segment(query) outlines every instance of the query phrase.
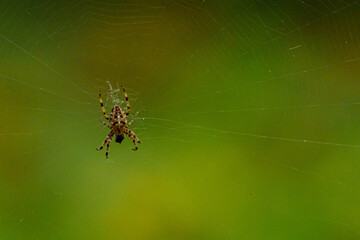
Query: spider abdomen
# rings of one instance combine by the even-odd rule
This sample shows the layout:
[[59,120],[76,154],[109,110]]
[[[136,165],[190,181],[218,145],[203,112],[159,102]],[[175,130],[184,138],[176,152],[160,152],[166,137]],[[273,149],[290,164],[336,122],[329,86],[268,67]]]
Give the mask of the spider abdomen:
[[117,135],[115,141],[115,142],[120,143],[124,140],[124,135],[123,134],[121,135]]

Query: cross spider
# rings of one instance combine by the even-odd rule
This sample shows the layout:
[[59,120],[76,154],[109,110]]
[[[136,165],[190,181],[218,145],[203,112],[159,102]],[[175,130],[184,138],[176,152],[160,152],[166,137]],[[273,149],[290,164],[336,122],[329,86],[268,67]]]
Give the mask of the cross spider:
[[127,117],[130,112],[130,106],[125,88],[122,85],[121,87],[124,93],[127,106],[127,110],[126,114],[120,106],[116,105],[112,108],[111,114],[109,118],[104,107],[101,95],[101,91],[99,91],[99,95],[100,105],[102,109],[105,119],[109,121],[110,125],[103,121],[99,119],[102,123],[110,129],[110,131],[105,140],[103,144],[96,150],[102,150],[106,143],[107,144],[106,157],[108,159],[109,145],[111,142],[114,135],[116,135],[115,142],[120,143],[123,141],[125,135],[129,136],[133,141],[134,146],[133,151],[138,149],[136,142],[141,143],[141,142],[136,136],[134,132],[127,128],[134,122],[134,119],[131,120],[129,124],[127,124]]

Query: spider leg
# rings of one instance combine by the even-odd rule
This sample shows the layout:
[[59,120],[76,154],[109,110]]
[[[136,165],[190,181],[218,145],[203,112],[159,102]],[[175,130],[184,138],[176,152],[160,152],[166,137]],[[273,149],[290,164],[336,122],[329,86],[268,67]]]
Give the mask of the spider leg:
[[104,107],[101,95],[101,91],[99,91],[99,98],[101,109],[102,107],[103,114],[105,118],[105,119],[109,120],[109,118],[107,114],[106,115],[106,111]]
[[104,143],[98,148],[95,149],[98,150],[98,151],[103,149],[104,145],[106,144],[108,140],[108,135],[105,139]]
[[132,119],[129,123],[128,126],[130,126],[135,120],[136,119]]
[[110,137],[107,143],[106,156],[107,159],[108,157],[109,149],[109,145],[112,140],[112,137]]
[[105,139],[103,143],[100,147],[95,150],[99,150],[97,151],[102,150],[105,145],[105,144],[109,142],[110,144],[113,134],[113,133],[111,130],[110,132]]
[[133,143],[135,147],[131,150],[135,150],[134,151],[138,150],[138,148],[135,140],[133,138]]
[[111,127],[105,122],[100,119],[99,120],[99,121],[109,128]]
[[130,136],[133,140],[134,138],[138,143],[142,143],[141,142],[137,137],[133,131],[129,130],[128,133],[129,131],[129,138]]
[[116,119],[117,115],[116,117],[115,110],[115,108],[113,107],[110,114],[110,123],[113,123]]
[[124,93],[127,106],[127,109],[126,116],[129,115],[130,111],[130,106],[128,98],[128,96],[124,87],[122,86],[121,86],[123,90]]
[[136,137],[135,133],[129,130],[128,132],[127,130],[127,134],[133,141],[133,145],[134,143],[135,148],[132,149],[135,151],[138,149],[136,142],[141,143],[141,141]]

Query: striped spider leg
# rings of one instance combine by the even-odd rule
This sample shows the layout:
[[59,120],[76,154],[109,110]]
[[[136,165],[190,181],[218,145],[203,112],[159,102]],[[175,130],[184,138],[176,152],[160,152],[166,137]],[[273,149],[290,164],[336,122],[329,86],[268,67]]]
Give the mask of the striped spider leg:
[[114,132],[111,130],[109,134],[107,136],[105,140],[102,145],[99,148],[95,149],[99,151],[102,150],[105,145],[106,143],[107,145],[106,154],[106,158],[108,158],[109,146],[110,142],[111,143],[113,135],[114,135]]

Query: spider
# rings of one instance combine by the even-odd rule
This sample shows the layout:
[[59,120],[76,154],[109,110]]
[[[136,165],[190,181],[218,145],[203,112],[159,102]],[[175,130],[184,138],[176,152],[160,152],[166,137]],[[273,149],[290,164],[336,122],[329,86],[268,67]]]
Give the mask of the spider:
[[101,95],[101,91],[99,91],[99,97],[100,105],[102,109],[105,119],[109,121],[110,125],[100,119],[98,120],[110,129],[110,131],[102,145],[96,150],[102,150],[106,143],[107,144],[106,157],[108,159],[109,146],[115,134],[115,142],[120,144],[123,140],[125,135],[129,136],[133,141],[134,146],[133,150],[136,151],[138,148],[136,143],[142,143],[136,136],[134,132],[127,128],[134,122],[134,119],[131,120],[129,124],[127,124],[127,117],[130,112],[130,106],[125,88],[122,85],[121,87],[124,93],[127,106],[127,112],[125,113],[123,109],[119,105],[115,105],[112,109],[110,117],[106,114],[106,111],[104,107]]

